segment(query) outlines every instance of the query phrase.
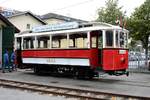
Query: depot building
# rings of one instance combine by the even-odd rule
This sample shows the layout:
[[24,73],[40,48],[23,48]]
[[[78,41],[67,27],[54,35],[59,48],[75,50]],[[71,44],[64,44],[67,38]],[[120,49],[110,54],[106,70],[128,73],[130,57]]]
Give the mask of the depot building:
[[10,54],[13,50],[13,44],[14,38],[14,34],[20,32],[20,30],[18,29],[9,21],[2,15],[0,13],[0,69],[2,67],[3,63],[3,55],[5,50],[7,49],[9,52],[9,56]]

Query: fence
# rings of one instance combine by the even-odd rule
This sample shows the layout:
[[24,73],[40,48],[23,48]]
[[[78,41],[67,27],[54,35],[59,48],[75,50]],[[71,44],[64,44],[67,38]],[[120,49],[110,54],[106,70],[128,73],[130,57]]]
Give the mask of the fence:
[[129,64],[128,62],[129,67],[128,68],[130,69],[128,69],[131,73],[133,70],[133,72],[137,71],[135,72],[150,72],[149,70],[149,66],[147,66],[145,60],[146,56],[142,54],[129,54]]

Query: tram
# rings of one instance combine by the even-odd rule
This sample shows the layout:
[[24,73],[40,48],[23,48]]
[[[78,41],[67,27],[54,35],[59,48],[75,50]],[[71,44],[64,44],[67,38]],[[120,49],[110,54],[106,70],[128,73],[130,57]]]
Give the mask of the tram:
[[129,75],[127,70],[128,66],[128,44],[127,46],[128,40],[128,30],[121,27],[105,23],[98,23],[94,22],[81,24],[74,22],[69,22],[65,23],[52,25],[39,26],[32,28],[32,32],[26,33],[21,33],[15,34],[15,47],[17,55],[17,63],[20,68],[24,66],[33,68],[34,72],[38,74],[43,72],[72,75],[79,77],[87,77],[91,78],[95,76],[100,71],[107,73],[110,75]]

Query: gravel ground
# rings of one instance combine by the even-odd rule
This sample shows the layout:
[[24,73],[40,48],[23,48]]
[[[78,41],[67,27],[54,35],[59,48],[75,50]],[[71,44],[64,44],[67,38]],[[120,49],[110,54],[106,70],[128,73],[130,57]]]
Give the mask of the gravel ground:
[[19,90],[11,89],[0,87],[0,100],[74,100],[76,99],[66,98],[62,96],[55,96],[44,94],[37,93],[33,92],[35,93],[29,91],[23,90],[25,91]]

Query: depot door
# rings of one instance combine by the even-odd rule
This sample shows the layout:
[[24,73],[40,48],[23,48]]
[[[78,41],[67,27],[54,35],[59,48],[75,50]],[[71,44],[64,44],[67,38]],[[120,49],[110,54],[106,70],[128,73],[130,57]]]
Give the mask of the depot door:
[[0,69],[2,66],[2,31],[0,27]]

